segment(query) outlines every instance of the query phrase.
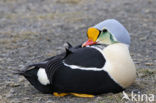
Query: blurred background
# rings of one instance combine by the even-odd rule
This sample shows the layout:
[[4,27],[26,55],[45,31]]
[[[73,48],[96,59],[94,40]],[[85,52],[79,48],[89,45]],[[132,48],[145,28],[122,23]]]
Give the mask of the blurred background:
[[111,94],[107,94],[101,95],[91,99],[87,98],[78,98],[71,96],[60,98],[55,97],[51,95],[43,94],[39,92],[30,85],[28,81],[23,78],[12,73],[15,71],[21,69],[26,65],[43,60],[48,57],[61,53],[64,49],[63,45],[67,41],[74,45],[77,45],[83,42],[87,39],[86,34],[87,28],[96,24],[104,20],[113,18],[118,20],[127,28],[129,32],[131,37],[131,41],[130,52],[133,59],[136,65],[137,71],[137,78],[135,83],[130,88],[126,90],[127,93],[131,93],[131,91],[138,91],[142,93],[150,94],[151,93],[156,94],[156,37],[156,0],[0,0],[0,103],[61,103],[59,102],[68,103],[120,103],[123,95],[122,93],[117,94],[113,95]]

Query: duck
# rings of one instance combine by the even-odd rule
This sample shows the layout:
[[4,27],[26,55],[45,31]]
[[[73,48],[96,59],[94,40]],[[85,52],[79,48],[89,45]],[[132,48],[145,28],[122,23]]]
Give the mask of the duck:
[[108,93],[117,93],[121,92],[131,85],[135,80],[136,76],[136,72],[135,65],[131,57],[129,52],[130,38],[129,34],[125,27],[118,21],[114,19],[109,19],[103,21],[92,27],[88,28],[87,34],[88,40],[80,45],[74,47],[69,43],[67,43],[67,47],[65,48],[65,52],[55,56],[45,59],[44,61],[26,66],[24,70],[18,70],[18,74],[23,76],[38,90],[43,93],[49,94],[53,94],[54,96],[61,97],[68,95],[71,95],[79,97],[94,97],[101,94]]

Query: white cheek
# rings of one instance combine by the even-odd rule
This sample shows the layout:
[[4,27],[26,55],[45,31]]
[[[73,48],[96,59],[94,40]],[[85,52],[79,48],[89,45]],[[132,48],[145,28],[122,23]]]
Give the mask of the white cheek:
[[37,75],[38,77],[39,82],[44,85],[50,84],[50,81],[49,81],[46,73],[44,68],[40,68],[38,71]]

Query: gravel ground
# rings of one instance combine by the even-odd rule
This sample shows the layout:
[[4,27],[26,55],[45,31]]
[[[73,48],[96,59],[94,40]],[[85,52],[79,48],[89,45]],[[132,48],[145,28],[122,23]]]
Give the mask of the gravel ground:
[[74,45],[80,44],[86,40],[86,32],[87,28],[105,19],[114,18],[118,20],[123,24],[124,24],[130,33],[132,42],[130,49],[131,54],[136,65],[137,71],[137,79],[135,83],[125,91],[130,95],[131,91],[135,91],[148,94],[152,93],[156,95],[156,51],[156,0],[0,0],[0,92],[0,103],[66,103],[114,103],[127,102],[125,101],[121,101],[123,95],[122,93],[114,94],[106,94],[98,96],[94,98],[80,98],[69,96],[61,98],[55,97],[51,95],[43,94],[34,89],[25,78],[14,75],[13,72],[17,70],[22,69],[26,65],[43,60],[48,57],[53,56],[60,53],[64,50],[63,45],[67,41]]

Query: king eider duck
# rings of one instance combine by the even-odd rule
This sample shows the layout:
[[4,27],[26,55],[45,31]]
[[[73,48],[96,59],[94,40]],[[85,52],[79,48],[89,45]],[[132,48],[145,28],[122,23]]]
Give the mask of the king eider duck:
[[56,96],[61,96],[72,95],[80,97],[93,97],[100,94],[107,93],[117,93],[122,91],[126,88],[132,84],[136,77],[136,73],[135,66],[131,57],[129,53],[129,49],[130,39],[128,32],[123,25],[118,22],[118,21],[113,19],[109,19],[102,22],[88,29],[87,33],[88,41],[79,46],[73,47],[68,43],[68,47],[67,47],[65,52],[56,56],[47,59],[41,62],[34,64],[29,65],[23,70],[18,73],[18,74],[22,75],[38,90],[43,93],[47,93],[52,94]]

